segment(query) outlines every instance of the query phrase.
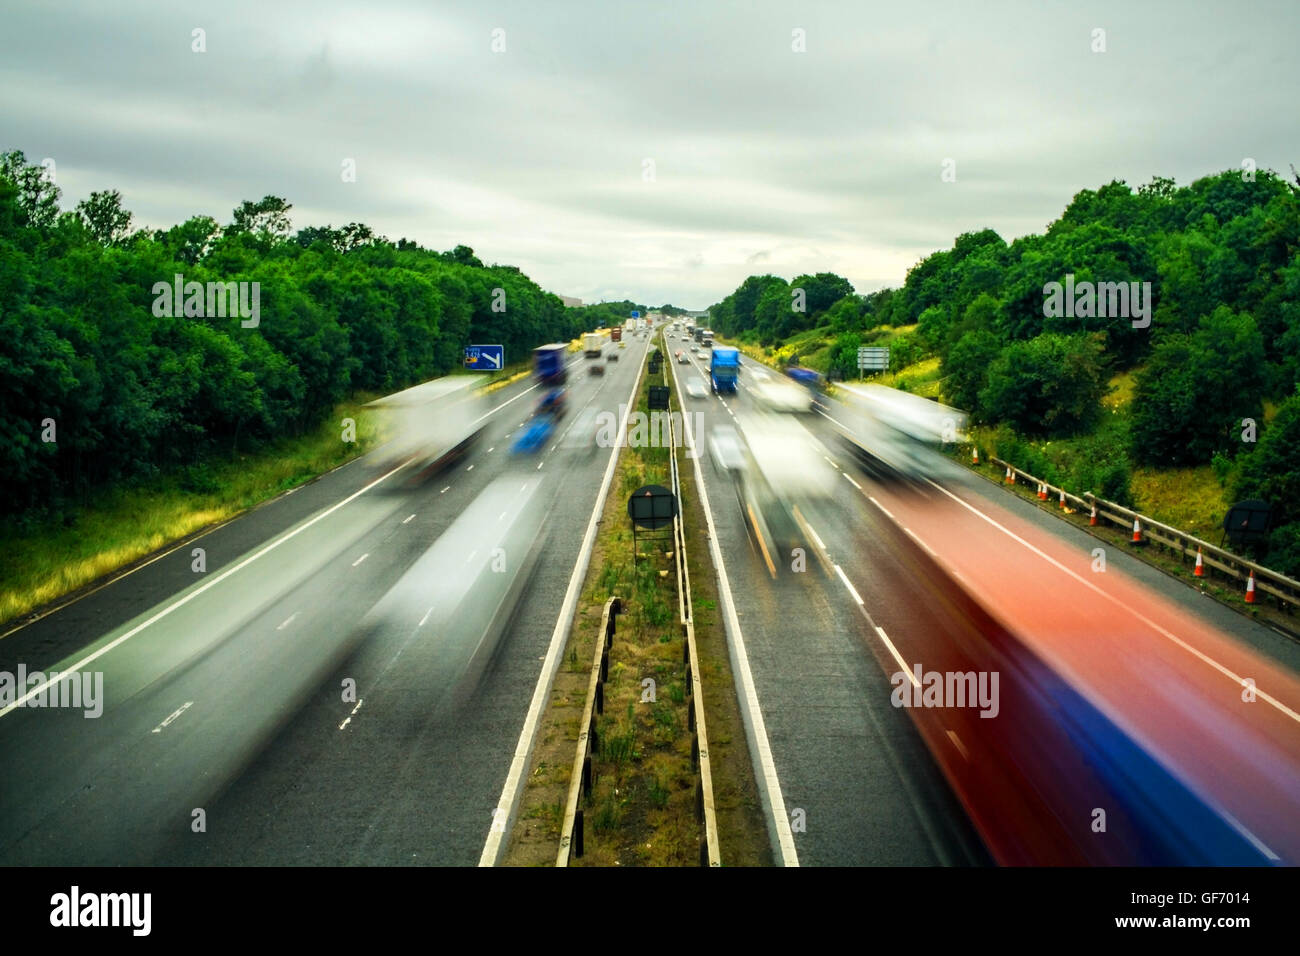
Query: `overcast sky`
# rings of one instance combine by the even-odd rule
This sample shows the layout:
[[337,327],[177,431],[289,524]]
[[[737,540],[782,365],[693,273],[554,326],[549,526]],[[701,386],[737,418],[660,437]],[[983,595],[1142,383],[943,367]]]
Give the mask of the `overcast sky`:
[[[469,244],[484,261],[515,264],[546,289],[590,301],[621,298],[700,309],[720,300],[751,273],[839,272],[861,292],[900,284],[909,266],[963,232],[991,226],[1007,239],[1044,229],[1077,191],[1120,178],[1137,187],[1159,173],[1181,183],[1252,160],[1282,173],[1300,159],[1296,98],[1300,90],[1300,2],[870,2],[637,3],[612,0],[447,3],[69,2],[6,0],[0,39],[0,150],[22,149],[31,163],[54,158],[65,209],[95,190],[119,189],[138,226],[168,226],[202,213],[226,223],[238,202],[274,193],[292,202],[294,227],[362,221],[392,240],[405,236],[438,250]],[[205,31],[206,53],[193,52],[195,28]],[[944,160],[954,160],[956,182],[942,182]],[[343,182],[344,160],[355,160],[356,182]],[[1104,30],[1105,52],[1093,52],[1097,28]]]

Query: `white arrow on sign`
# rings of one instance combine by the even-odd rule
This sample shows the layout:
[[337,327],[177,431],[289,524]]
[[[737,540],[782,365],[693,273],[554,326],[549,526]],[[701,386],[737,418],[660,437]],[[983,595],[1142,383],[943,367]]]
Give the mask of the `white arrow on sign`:
[[485,360],[493,364],[499,369],[501,366],[501,361],[492,354],[490,353],[480,353],[480,359]]

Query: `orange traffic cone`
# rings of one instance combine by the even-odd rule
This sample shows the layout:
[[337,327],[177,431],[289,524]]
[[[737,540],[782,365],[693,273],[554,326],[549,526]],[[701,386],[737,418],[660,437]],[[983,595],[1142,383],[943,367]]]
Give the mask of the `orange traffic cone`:
[[1246,589],[1245,602],[1251,604],[1255,604],[1255,580],[1252,568],[1249,576]]
[[1065,492],[1061,488],[1059,498],[1059,508],[1064,511],[1066,506],[1065,496]]
[[1090,526],[1097,526],[1097,508],[1095,502],[1092,505],[1090,519]]
[[1198,549],[1194,571],[1194,577],[1204,577],[1203,559],[1200,546],[1198,544]]
[[977,447],[973,447],[972,458],[972,465],[977,466],[979,465],[979,456]]
[[1047,500],[1047,492],[1046,485],[1040,483],[1037,496],[1041,500]]
[[1142,543],[1141,531],[1139,521],[1135,516],[1132,535],[1132,543],[1138,544]]
[[1015,484],[1015,478],[1012,469],[1009,465],[1007,468],[1005,480],[1007,484]]

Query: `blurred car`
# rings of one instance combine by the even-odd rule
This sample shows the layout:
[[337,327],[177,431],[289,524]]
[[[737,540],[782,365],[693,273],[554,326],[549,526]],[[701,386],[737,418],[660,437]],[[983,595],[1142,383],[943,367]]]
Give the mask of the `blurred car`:
[[549,415],[539,415],[526,425],[514,443],[511,449],[512,454],[522,455],[533,454],[539,451],[544,447],[554,430],[555,420]]
[[606,361],[609,362],[618,361],[619,359],[618,353],[615,351],[611,351],[606,357]]
[[812,397],[807,389],[788,381],[763,381],[752,387],[752,393],[760,405],[771,411],[780,412],[810,412],[813,407]]
[[675,354],[676,358],[679,363],[685,364],[687,360],[686,356],[683,350],[677,350]]
[[619,348],[621,349],[626,348],[626,342],[622,340],[620,340],[619,344]]
[[604,375],[604,366],[597,364],[593,364],[588,366],[589,373],[593,375]]
[[708,390],[702,380],[697,378],[693,378],[686,382],[685,389],[688,395],[693,398],[705,398],[708,394]]
[[717,468],[722,471],[741,469],[744,465],[746,456],[736,429],[728,425],[721,425],[714,428],[709,441],[710,450]]

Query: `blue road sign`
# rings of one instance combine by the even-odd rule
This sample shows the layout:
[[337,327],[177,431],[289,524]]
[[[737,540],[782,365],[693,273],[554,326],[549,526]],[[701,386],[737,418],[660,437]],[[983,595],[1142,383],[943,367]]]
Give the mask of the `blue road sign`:
[[632,310],[630,318],[639,318],[640,314],[639,310]]
[[464,365],[467,369],[476,370],[494,371],[502,369],[504,365],[504,345],[472,345],[465,347]]

